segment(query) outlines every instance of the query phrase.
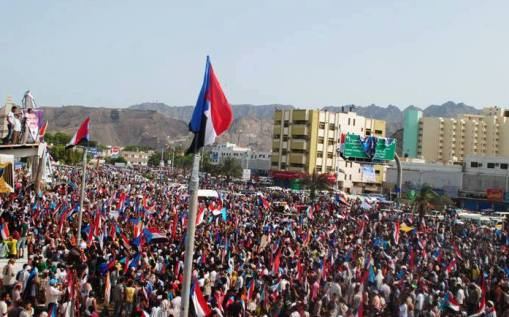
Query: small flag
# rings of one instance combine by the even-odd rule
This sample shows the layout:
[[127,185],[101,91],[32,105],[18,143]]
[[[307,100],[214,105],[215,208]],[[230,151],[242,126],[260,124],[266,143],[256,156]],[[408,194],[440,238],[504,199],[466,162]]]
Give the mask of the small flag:
[[274,259],[272,267],[272,271],[277,275],[279,274],[280,261],[281,253],[281,249],[279,249],[277,253],[275,258]]
[[5,223],[1,225],[1,236],[3,240],[7,240],[10,236],[9,227],[8,229],[8,224],[6,221]]
[[191,297],[194,307],[195,315],[198,317],[205,317],[210,316],[212,312],[203,296],[203,295],[196,280],[192,282],[191,289]]
[[89,117],[87,117],[80,126],[78,130],[73,136],[69,142],[66,146],[66,148],[70,148],[74,146],[78,145],[83,142],[85,142],[85,143],[89,141],[89,121],[90,121]]
[[191,145],[186,153],[194,153],[202,147],[214,143],[216,136],[220,135],[228,129],[233,119],[233,115],[232,110],[222,90],[219,82],[214,73],[209,57],[207,56],[205,72],[203,84],[190,122],[189,125],[189,130],[195,134]]
[[197,226],[201,224],[202,223],[204,219],[205,209],[203,206],[201,206],[198,208],[196,220],[196,224]]
[[396,244],[400,243],[399,242],[400,226],[400,223],[397,221],[395,224],[395,226],[393,234],[393,239],[395,243]]
[[41,140],[45,139],[44,138],[45,133],[47,129],[48,123],[48,121],[47,121],[40,127],[39,132],[40,141]]

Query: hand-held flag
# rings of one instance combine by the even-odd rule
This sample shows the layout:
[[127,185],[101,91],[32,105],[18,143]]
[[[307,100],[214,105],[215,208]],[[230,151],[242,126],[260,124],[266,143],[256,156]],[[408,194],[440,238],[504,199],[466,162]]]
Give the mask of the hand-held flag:
[[89,141],[89,123],[90,119],[88,116],[82,123],[77,131],[66,146],[66,148],[70,148],[74,146],[78,145],[82,142],[86,142],[85,143]]

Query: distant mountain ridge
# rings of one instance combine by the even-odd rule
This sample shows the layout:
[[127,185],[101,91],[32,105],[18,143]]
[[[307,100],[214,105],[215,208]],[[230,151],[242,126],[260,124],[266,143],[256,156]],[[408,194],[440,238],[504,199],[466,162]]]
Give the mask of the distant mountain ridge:
[[[156,103],[152,102],[135,105],[121,109],[79,106],[45,107],[44,112],[45,120],[49,121],[49,132],[59,131],[72,134],[85,116],[91,116],[91,137],[102,144],[109,145],[146,145],[156,148],[176,143],[185,145],[190,142],[191,135],[188,131],[187,124],[192,114],[194,106],[169,106],[163,103]],[[218,142],[233,142],[259,150],[270,151],[272,147],[273,115],[276,109],[296,109],[291,105],[274,104],[264,105],[256,105],[244,104],[242,105],[232,105],[234,116],[234,120],[230,129],[223,135],[218,138]],[[387,121],[387,135],[391,136],[402,128],[403,118],[403,111],[393,105],[383,107],[372,104],[367,106],[332,106],[321,108],[325,110],[338,112],[351,110],[363,116]],[[434,116],[455,117],[461,114],[477,114],[481,111],[463,103],[447,102],[441,105],[431,105],[423,110],[424,116]]]
[[[219,140],[226,140],[252,146],[255,148],[270,151],[271,145],[272,123],[273,114],[276,109],[297,109],[294,106],[277,104],[261,105],[241,104],[243,105],[232,105],[232,109],[235,117],[233,127]],[[357,106],[353,105],[337,106],[326,106],[321,109],[334,112],[351,111],[368,118],[380,119],[386,121],[387,125],[387,135],[391,136],[403,126],[403,110],[394,105],[389,105],[385,107],[373,104],[366,106]],[[423,115],[430,117],[455,117],[462,114],[479,114],[480,110],[466,104],[449,101],[441,105],[431,105],[423,110]],[[194,106],[169,106],[163,103],[141,103],[143,104],[134,105],[128,108],[130,109],[153,110],[172,118],[188,122],[192,114]],[[251,142],[248,141],[242,142],[243,134],[256,135],[256,139],[251,136],[246,137],[247,139],[256,140]],[[415,108],[422,110],[414,106],[410,106],[406,108]]]
[[156,111],[129,109],[99,108],[95,107],[75,106],[65,106],[63,107],[44,107],[44,120],[48,121],[48,132],[63,132],[72,135],[86,116],[90,117],[90,127],[91,139],[105,145],[118,145],[122,146],[129,145],[146,145],[156,148],[166,145],[169,140],[175,141],[177,140],[186,141],[188,137],[188,132],[186,123],[163,115]]

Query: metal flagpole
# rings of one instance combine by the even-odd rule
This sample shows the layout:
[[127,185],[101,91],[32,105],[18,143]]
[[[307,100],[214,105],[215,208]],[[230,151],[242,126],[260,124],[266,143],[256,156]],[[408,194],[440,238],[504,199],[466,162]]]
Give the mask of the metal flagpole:
[[188,226],[186,236],[186,243],[184,264],[182,298],[181,297],[182,302],[180,314],[180,317],[188,317],[189,313],[190,290],[192,274],[192,269],[194,249],[196,222],[198,203],[199,170],[200,158],[200,154],[198,151],[194,155],[192,172],[191,173],[190,185],[189,187],[192,191],[190,205]]
[[82,176],[81,191],[80,204],[80,208],[78,218],[78,224],[77,243],[77,247],[80,248],[81,238],[82,219],[84,200],[86,184],[86,175],[87,153],[87,149],[88,148],[84,147],[83,158],[83,171]]

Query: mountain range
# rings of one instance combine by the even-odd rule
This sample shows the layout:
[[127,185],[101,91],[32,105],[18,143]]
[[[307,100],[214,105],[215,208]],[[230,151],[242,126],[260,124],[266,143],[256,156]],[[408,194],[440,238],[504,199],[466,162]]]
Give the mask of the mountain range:
[[[62,131],[71,134],[85,116],[91,116],[91,137],[102,144],[123,146],[128,145],[146,145],[157,148],[174,144],[189,144],[191,136],[187,129],[187,123],[191,117],[194,106],[169,106],[163,103],[152,103],[148,102],[120,109],[79,106],[49,107],[44,108],[44,118],[50,122],[48,132]],[[232,142],[245,146],[250,146],[258,150],[270,151],[272,142],[273,114],[276,109],[296,109],[291,105],[274,104],[264,105],[241,104],[232,106],[234,120],[230,129],[217,140],[221,142]],[[372,104],[367,106],[331,106],[322,108],[323,110],[339,112],[343,110],[351,110],[363,116],[387,121],[387,135],[391,136],[402,128],[403,112],[399,107],[392,105],[383,107]],[[424,116],[432,116],[455,117],[461,114],[478,114],[480,110],[465,104],[450,101],[440,105],[432,105],[423,109]],[[399,140],[400,132],[395,135]]]

